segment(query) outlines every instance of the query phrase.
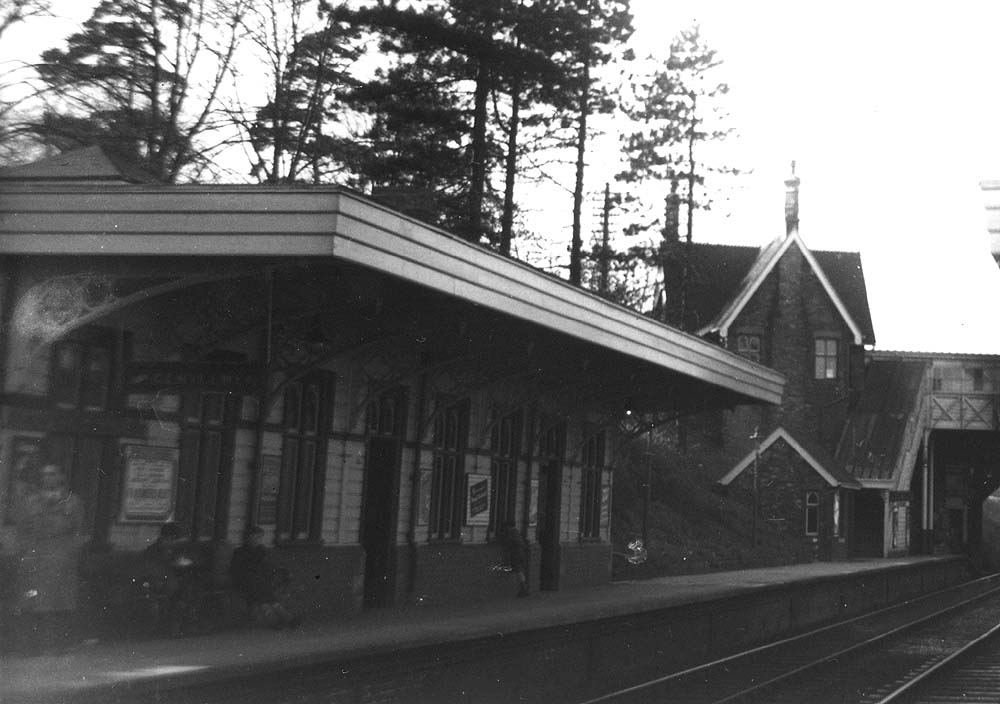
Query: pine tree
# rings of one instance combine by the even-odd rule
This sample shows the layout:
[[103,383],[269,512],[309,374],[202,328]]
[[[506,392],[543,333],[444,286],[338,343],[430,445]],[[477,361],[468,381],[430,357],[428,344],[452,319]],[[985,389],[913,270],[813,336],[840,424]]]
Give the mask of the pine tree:
[[62,149],[99,144],[128,156],[166,183],[210,167],[212,154],[221,146],[221,139],[213,144],[208,138],[218,127],[215,121],[218,95],[228,74],[239,39],[239,22],[250,0],[205,0],[193,4],[179,0],[102,0],[79,32],[68,37],[66,47],[46,50],[36,68],[43,87],[38,96],[47,104],[41,113],[19,126],[44,144]]
[[[728,85],[712,80],[713,70],[722,63],[715,51],[704,43],[698,27],[694,26],[681,32],[672,42],[666,64],[647,77],[637,79],[631,86],[632,97],[623,101],[622,109],[638,128],[622,137],[623,150],[628,159],[628,166],[617,178],[628,185],[657,182],[668,188],[663,219],[650,222],[633,222],[625,232],[634,235],[659,226],[662,237],[658,246],[632,248],[633,255],[646,261],[646,265],[659,267],[664,275],[664,290],[672,298],[663,305],[662,313],[666,321],[687,329],[688,245],[693,241],[695,209],[708,209],[711,201],[697,190],[705,185],[705,175],[708,171],[737,173],[735,169],[707,164],[699,160],[699,147],[711,141],[724,139],[732,131],[722,127],[720,99],[728,92]],[[679,243],[678,210],[680,201],[684,203],[686,212],[684,247]],[[671,275],[672,270],[677,272],[676,282]]]
[[[384,143],[386,124],[394,121],[393,114],[405,114],[409,107],[397,99],[404,94],[420,106],[418,139],[409,142],[415,155],[426,151],[429,138],[441,154],[465,159],[465,172],[432,167],[439,177],[449,173],[454,180],[437,183],[436,190],[449,196],[441,209],[458,206],[461,210],[442,215],[452,228],[471,241],[497,243],[497,214],[504,210],[501,219],[508,223],[513,210],[510,161],[516,160],[519,118],[514,119],[513,112],[532,100],[531,86],[560,75],[557,65],[532,43],[532,23],[524,21],[526,15],[533,16],[537,4],[507,0],[485,3],[474,0],[451,0],[402,9],[386,2],[359,8],[342,5],[326,8],[332,17],[366,29],[377,37],[380,52],[393,60],[394,66],[382,70],[375,79],[352,93],[355,104],[369,113],[373,128],[362,139],[376,150]],[[507,209],[502,209],[500,195],[492,188],[492,177],[505,153]],[[409,150],[398,138],[393,141],[395,163],[406,163],[398,158]],[[504,121],[499,112],[509,107],[509,118]],[[413,175],[399,174],[397,179],[413,179]],[[509,232],[508,224],[499,228]]]
[[[268,0],[256,3],[247,14],[243,26],[260,62],[253,64],[258,84],[266,85],[265,101],[255,108],[242,106],[238,100],[228,108],[231,118],[244,136],[251,154],[252,174],[261,180],[272,183],[305,180],[315,183],[331,179],[344,168],[345,152],[352,148],[352,140],[343,119],[345,108],[340,98],[346,88],[356,83],[352,75],[353,66],[362,55],[358,32],[347,24],[316,20],[310,24],[304,15],[312,0]],[[262,71],[266,80],[259,81]]]
[[[609,62],[614,56],[615,50],[623,45],[631,35],[633,30],[628,0],[570,0],[570,9],[575,10],[576,26],[570,31],[577,39],[574,50],[569,53],[568,60],[576,74],[575,93],[571,101],[576,117],[575,149],[576,153],[572,230],[569,271],[569,282],[580,285],[582,277],[582,213],[587,146],[591,128],[590,121],[592,115],[612,112],[615,107],[612,92],[603,84],[594,80],[595,71]],[[631,58],[626,52],[624,58]]]

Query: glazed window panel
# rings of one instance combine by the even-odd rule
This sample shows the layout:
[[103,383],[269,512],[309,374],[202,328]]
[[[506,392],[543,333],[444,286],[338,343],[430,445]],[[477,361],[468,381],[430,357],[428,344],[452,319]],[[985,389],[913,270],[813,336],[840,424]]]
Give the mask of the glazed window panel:
[[605,434],[601,432],[591,436],[586,442],[583,451],[583,472],[581,494],[580,521],[580,533],[582,538],[597,539],[601,537],[601,510],[602,484],[605,449]]
[[491,449],[493,456],[491,466],[492,481],[491,486],[492,493],[489,532],[493,535],[504,525],[515,521],[515,511],[517,488],[517,457],[520,452],[522,421],[520,412],[504,416],[494,425],[491,436]]
[[327,430],[331,425],[329,418],[332,413],[334,384],[333,376],[326,372],[317,372],[289,385],[285,392],[282,423],[284,430],[277,516],[277,537],[281,542],[318,541],[321,530],[321,506],[325,473]]
[[90,411],[104,411],[108,405],[112,372],[112,354],[106,347],[75,341],[63,341],[53,344],[50,377],[50,396],[57,407],[69,409],[82,409]]
[[821,380],[837,379],[837,371],[838,342],[835,338],[816,338],[814,355],[815,363],[814,369],[815,373],[815,379]]
[[819,531],[819,493],[810,491],[806,493],[805,520],[805,533],[808,535],[817,535]]
[[752,334],[739,334],[737,337],[737,353],[742,356],[756,362],[761,362],[761,336]]
[[464,457],[467,444],[468,428],[468,403],[460,403],[445,408],[435,417],[433,440],[434,455],[432,469],[431,504],[429,531],[431,539],[444,540],[455,540],[460,538],[462,524],[464,520]]

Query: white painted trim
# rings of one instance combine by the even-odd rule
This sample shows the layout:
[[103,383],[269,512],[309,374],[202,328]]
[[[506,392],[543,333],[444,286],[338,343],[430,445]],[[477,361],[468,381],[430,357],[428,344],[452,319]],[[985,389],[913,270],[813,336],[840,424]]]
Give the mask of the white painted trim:
[[840,487],[840,482],[834,477],[781,426],[774,431],[761,443],[759,448],[752,451],[722,478],[718,483],[726,487],[747,468],[751,466],[757,456],[762,454],[780,438],[784,440],[832,487]]
[[[811,252],[802,241],[797,231],[793,231],[786,238],[782,244],[774,253],[754,279],[750,280],[733,301],[717,328],[722,339],[728,338],[729,328],[763,283],[793,242],[796,243],[839,313],[852,332],[855,346],[862,344],[863,336],[859,327],[853,319]],[[712,331],[713,325],[697,331],[700,336]]]
[[0,254],[92,254],[152,256],[334,256],[551,329],[762,402],[780,403],[784,385],[784,376],[701,339],[624,308],[513,259],[502,256],[372,202],[345,189],[330,187],[315,188],[149,185],[100,188],[77,186],[9,189],[0,194]]

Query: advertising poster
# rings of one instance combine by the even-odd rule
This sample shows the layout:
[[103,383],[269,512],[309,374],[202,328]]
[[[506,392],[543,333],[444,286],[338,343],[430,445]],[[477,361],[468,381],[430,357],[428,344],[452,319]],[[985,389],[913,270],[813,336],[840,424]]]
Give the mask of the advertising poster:
[[174,448],[134,445],[127,445],[125,449],[125,464],[122,500],[121,520],[128,522],[157,522],[169,520],[173,514],[178,467],[178,450]]
[[277,511],[280,480],[281,458],[275,455],[263,455],[261,462],[257,523],[261,525],[274,525],[277,521]]
[[491,477],[487,476],[469,475],[467,479],[467,525],[488,525],[490,508],[490,487]]
[[430,519],[432,480],[432,471],[428,469],[423,469],[420,474],[418,525],[424,526],[429,524]]

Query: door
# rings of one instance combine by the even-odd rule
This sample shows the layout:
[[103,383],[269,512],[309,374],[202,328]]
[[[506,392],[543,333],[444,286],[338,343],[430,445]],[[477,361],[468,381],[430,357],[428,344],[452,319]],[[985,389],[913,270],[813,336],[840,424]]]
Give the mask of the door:
[[404,431],[405,391],[395,390],[382,396],[369,407],[367,447],[362,512],[361,541],[365,552],[364,603],[366,607],[380,607],[393,605],[396,583],[396,539],[399,481],[401,466],[402,436]]
[[540,550],[540,590],[555,590],[559,588],[561,561],[560,541],[561,528],[562,470],[565,442],[565,426],[561,424],[544,431],[540,444],[540,453],[542,460],[540,473],[538,538]]
[[181,456],[175,520],[189,530],[191,540],[206,539],[225,540],[227,536],[229,501],[232,478],[234,418],[234,393],[218,391],[193,391],[184,395],[184,426],[181,436]]

